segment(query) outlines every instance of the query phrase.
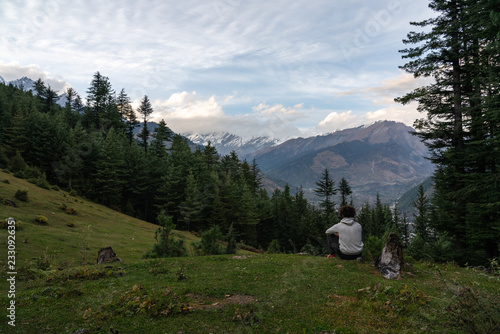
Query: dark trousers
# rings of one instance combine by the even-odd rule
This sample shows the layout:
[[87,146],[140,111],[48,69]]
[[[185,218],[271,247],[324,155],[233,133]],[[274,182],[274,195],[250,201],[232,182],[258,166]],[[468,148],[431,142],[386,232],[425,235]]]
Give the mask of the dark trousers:
[[335,255],[336,253],[341,259],[348,260],[354,260],[361,256],[361,254],[353,255],[348,255],[344,254],[340,251],[339,242],[339,237],[334,234],[330,234],[332,235],[327,235],[328,244],[328,248],[329,254]]

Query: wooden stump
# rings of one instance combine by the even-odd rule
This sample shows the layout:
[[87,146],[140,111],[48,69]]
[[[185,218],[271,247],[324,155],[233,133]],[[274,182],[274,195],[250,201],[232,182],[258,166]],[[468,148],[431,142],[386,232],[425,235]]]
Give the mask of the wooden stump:
[[97,264],[103,263],[104,262],[108,262],[121,261],[116,255],[112,249],[111,247],[104,247],[106,248],[101,248],[98,252],[97,260]]
[[387,279],[391,279],[400,277],[400,272],[404,265],[403,253],[401,243],[398,235],[394,233],[390,233],[388,237],[387,241],[384,247],[380,258],[377,262],[377,268],[383,276],[383,277]]

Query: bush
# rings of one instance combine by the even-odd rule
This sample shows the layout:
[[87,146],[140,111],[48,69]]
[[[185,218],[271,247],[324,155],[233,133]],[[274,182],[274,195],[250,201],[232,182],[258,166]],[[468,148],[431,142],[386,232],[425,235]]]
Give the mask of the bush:
[[10,170],[15,173],[24,171],[28,166],[27,165],[25,161],[21,155],[19,151],[16,151],[16,155],[12,158],[11,163]]
[[26,202],[29,200],[28,195],[28,191],[25,189],[18,189],[15,194],[15,198],[21,201]]
[[270,243],[267,249],[267,253],[270,254],[277,254],[281,252],[281,247],[278,240],[277,239],[273,239]]
[[35,221],[43,225],[47,225],[48,224],[48,220],[45,216],[41,215],[37,215],[35,219]]
[[72,189],[69,193],[70,196],[72,196],[76,197],[77,195],[77,194],[76,190]]
[[66,213],[67,214],[73,215],[77,215],[77,210],[71,207],[67,207],[64,203],[60,205],[60,210]]
[[172,221],[172,217],[165,215],[163,212],[158,215],[157,220],[161,227],[156,230],[155,235],[156,242],[151,249],[142,257],[145,258],[172,257],[181,257],[186,255],[186,250],[183,239],[176,240],[171,237],[171,232],[175,226]]
[[200,242],[194,243],[193,244],[195,251],[198,255],[219,255],[223,253],[221,245],[219,241],[223,238],[222,233],[217,225],[202,233],[202,237]]
[[374,261],[381,256],[382,250],[384,246],[384,244],[383,240],[375,236],[371,235],[370,235],[368,239],[364,245],[362,257],[367,259],[371,261]]
[[[15,219],[15,230],[17,231],[22,229],[23,225],[23,224],[19,219]],[[8,229],[9,224],[7,219],[0,221],[0,228],[7,229]]]

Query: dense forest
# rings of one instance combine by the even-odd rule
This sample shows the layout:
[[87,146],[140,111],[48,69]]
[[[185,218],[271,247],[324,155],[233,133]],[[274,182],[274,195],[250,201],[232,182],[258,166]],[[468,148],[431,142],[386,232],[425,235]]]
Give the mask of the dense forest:
[[[151,134],[147,126],[153,107],[148,97],[144,96],[135,111],[124,88],[117,94],[108,78],[97,71],[91,80],[84,103],[78,93],[71,88],[66,91],[67,103],[63,108],[56,104],[57,94],[39,78],[31,92],[9,85],[0,84],[0,166],[43,187],[65,189],[130,215],[161,224],[165,216],[179,229],[201,232],[216,227],[221,236],[230,234],[243,244],[268,251],[325,253],[325,230],[340,219],[335,212],[340,206],[349,202],[351,191],[347,180],[337,180],[326,170],[316,184],[317,206],[306,200],[301,189],[277,189],[271,194],[262,188],[262,176],[255,162],[241,161],[235,152],[222,157],[211,144],[191,150],[185,138],[172,132],[164,121]],[[426,28],[425,32],[411,32],[403,43],[413,45],[401,52],[410,61],[401,68],[418,77],[434,77],[434,83],[396,99],[402,103],[416,102],[426,117],[415,122],[416,133],[430,148],[436,168],[432,200],[426,197],[421,186],[414,204],[417,213],[411,217],[382,203],[354,203],[358,210],[357,220],[362,224],[366,255],[374,255],[381,247],[384,235],[391,231],[399,233],[408,253],[415,257],[443,261],[454,260],[463,264],[483,264],[499,255],[500,225],[500,180],[498,166],[500,159],[500,71],[499,46],[500,1],[436,1],[429,4],[438,14],[435,18],[412,24]]]
[[[124,88],[116,95],[108,78],[96,72],[91,81],[84,106],[78,94],[70,88],[66,93],[68,99],[65,108],[56,104],[57,96],[42,80],[37,80],[33,92],[9,85],[0,85],[0,166],[45,188],[59,187],[106,205],[116,210],[156,223],[160,213],[169,216],[177,229],[201,232],[217,226],[223,236],[233,227],[237,240],[249,246],[271,251],[296,252],[303,250],[317,254],[326,252],[324,231],[339,219],[335,213],[339,206],[349,203],[351,188],[345,179],[335,181],[326,169],[317,184],[318,205],[314,205],[305,198],[302,189],[291,189],[288,185],[269,194],[261,185],[262,176],[255,162],[241,161],[235,152],[221,157],[211,144],[191,150],[185,138],[172,132],[164,121],[150,134],[147,126],[148,118],[153,109],[147,95],[143,98],[139,107],[134,110]],[[392,213],[388,206],[378,201],[374,207],[364,205],[361,217],[366,237],[370,235],[380,238],[398,219],[393,220]],[[141,130],[134,136],[137,126]]]

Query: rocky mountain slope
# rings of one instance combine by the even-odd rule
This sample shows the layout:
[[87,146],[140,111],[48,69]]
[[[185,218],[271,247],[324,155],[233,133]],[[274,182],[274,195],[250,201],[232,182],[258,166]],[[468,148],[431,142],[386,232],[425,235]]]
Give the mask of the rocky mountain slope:
[[389,121],[381,121],[366,127],[361,127],[339,131],[326,135],[307,138],[300,138],[289,140],[277,146],[267,148],[255,153],[255,157],[262,171],[271,176],[279,178],[294,186],[303,186],[305,191],[311,193],[324,170],[328,169],[333,179],[337,182],[343,177],[350,183],[353,190],[353,200],[359,205],[366,201],[373,202],[378,192],[384,202],[393,202],[407,190],[429,176],[433,170],[432,164],[423,157],[427,154],[426,148],[419,138],[411,134],[412,128],[400,123]]

